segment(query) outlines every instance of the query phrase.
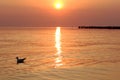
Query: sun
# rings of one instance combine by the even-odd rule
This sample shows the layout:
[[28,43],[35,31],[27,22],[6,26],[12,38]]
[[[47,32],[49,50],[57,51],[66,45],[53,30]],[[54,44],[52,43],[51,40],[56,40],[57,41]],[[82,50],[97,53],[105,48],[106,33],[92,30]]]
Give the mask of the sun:
[[62,9],[63,6],[62,3],[56,3],[55,6],[56,9]]
[[57,3],[56,6],[57,9],[60,9],[62,7],[60,3]]

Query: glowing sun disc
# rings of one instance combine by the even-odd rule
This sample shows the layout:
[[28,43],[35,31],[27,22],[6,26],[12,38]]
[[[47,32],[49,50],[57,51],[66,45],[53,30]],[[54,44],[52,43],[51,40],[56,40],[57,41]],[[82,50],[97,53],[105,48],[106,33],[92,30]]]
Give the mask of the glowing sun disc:
[[60,3],[56,3],[55,5],[56,9],[61,9],[62,8],[62,4]]

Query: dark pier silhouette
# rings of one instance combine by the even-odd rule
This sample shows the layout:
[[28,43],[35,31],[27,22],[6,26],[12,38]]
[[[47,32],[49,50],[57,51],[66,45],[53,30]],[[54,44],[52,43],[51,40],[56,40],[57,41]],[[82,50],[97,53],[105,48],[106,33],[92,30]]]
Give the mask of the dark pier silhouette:
[[79,29],[120,29],[120,26],[78,26]]

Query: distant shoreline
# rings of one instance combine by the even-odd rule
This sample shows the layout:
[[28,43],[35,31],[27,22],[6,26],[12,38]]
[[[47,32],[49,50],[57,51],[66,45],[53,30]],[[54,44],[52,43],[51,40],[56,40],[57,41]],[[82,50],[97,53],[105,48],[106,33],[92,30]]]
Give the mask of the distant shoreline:
[[79,29],[120,29],[120,26],[78,26]]

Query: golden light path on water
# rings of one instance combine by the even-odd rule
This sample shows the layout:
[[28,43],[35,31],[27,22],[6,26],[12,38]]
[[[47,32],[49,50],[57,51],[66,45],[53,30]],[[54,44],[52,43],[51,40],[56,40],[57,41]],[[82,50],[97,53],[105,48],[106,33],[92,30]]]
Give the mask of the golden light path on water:
[[62,53],[61,46],[61,32],[60,27],[58,27],[56,28],[55,37],[55,45],[57,52],[56,53],[55,64],[55,68],[59,67],[63,65],[62,62],[62,58],[61,51]]

